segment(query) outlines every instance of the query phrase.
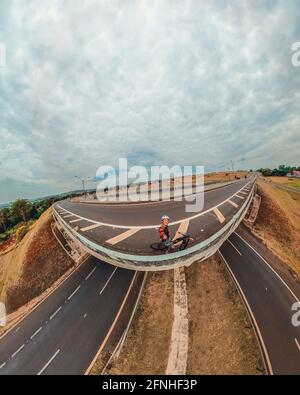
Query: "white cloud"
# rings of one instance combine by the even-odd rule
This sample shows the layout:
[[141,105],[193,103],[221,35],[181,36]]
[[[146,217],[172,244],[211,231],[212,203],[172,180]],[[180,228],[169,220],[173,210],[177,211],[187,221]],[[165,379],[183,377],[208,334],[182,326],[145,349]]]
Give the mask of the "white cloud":
[[[94,176],[98,165],[116,164],[119,157],[128,156],[134,164],[203,164],[212,169],[227,168],[231,158],[250,167],[264,165],[275,166],[280,162],[297,163],[300,144],[297,137],[300,71],[291,65],[291,43],[300,39],[299,22],[300,11],[296,0],[272,2],[268,1],[242,1],[238,4],[228,1],[197,2],[197,0],[183,1],[53,1],[49,4],[36,1],[15,0],[0,3],[0,38],[7,46],[7,67],[0,69],[0,202],[22,195],[22,185],[40,185],[39,194],[66,190],[75,185],[74,174]],[[33,196],[38,192],[36,188],[24,188],[24,195]],[[10,186],[7,192],[7,176]]]

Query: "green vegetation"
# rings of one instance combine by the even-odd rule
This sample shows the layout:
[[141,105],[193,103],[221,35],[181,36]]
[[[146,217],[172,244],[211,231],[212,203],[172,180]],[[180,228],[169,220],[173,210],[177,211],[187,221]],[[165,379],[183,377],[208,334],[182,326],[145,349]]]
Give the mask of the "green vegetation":
[[50,198],[48,199],[40,200],[35,202],[31,202],[25,199],[19,199],[12,203],[9,208],[4,208],[0,209],[0,242],[8,239],[14,234],[16,234],[18,240],[21,240],[25,235],[29,229],[30,225],[37,219],[38,219],[43,212],[53,204],[54,200]]
[[0,242],[9,239],[12,235],[16,234],[18,242],[25,236],[33,222],[38,219],[42,213],[50,207],[55,201],[60,200],[57,198],[48,198],[46,199],[42,199],[34,202],[24,199],[19,199],[12,203],[9,208],[4,208],[0,209]]
[[261,168],[256,171],[261,172],[264,177],[273,176],[286,176],[289,172],[290,174],[293,170],[297,170],[300,171],[300,167],[285,165],[279,165],[278,168],[273,169],[267,168]]
[[16,235],[18,242],[22,239],[28,231],[31,225],[54,203],[63,199],[74,197],[79,195],[75,191],[70,193],[67,193],[33,201],[30,201],[26,199],[17,199],[15,202],[11,203],[9,207],[0,208],[0,243],[10,238],[11,236]]

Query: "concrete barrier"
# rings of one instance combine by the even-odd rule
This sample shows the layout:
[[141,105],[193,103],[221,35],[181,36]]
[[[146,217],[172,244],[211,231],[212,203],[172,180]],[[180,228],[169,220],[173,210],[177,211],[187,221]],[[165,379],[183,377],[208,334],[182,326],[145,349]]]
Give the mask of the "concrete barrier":
[[201,261],[206,259],[217,251],[223,243],[238,226],[248,211],[254,192],[255,182],[250,193],[242,206],[237,213],[233,216],[229,222],[213,235],[207,239],[184,250],[160,255],[137,255],[126,253],[111,249],[95,243],[77,232],[64,221],[53,208],[54,217],[66,231],[71,238],[80,243],[85,250],[99,259],[117,266],[132,270],[155,271],[173,269],[176,267],[188,266],[197,260]]

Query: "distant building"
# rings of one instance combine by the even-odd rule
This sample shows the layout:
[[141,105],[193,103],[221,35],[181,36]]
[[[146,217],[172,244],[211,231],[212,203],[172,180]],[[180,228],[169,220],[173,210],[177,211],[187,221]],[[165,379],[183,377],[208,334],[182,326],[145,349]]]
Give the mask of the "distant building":
[[292,170],[292,172],[287,174],[288,177],[300,178],[300,171],[298,170]]
[[292,172],[294,177],[300,178],[300,171],[299,170],[295,170]]

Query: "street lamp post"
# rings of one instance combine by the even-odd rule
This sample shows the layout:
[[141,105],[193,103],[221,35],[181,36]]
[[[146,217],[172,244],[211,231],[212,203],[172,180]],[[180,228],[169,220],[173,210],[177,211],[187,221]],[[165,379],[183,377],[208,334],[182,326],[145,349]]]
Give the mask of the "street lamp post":
[[84,197],[85,197],[86,193],[85,192],[85,180],[81,178],[78,176],[74,176],[74,177],[79,179],[81,181],[82,185],[82,189]]

